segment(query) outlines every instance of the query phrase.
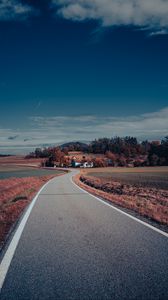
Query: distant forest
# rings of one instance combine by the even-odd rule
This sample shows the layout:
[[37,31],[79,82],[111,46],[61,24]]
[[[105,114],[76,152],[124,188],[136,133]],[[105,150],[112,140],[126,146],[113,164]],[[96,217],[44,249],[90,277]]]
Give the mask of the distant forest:
[[[146,140],[142,142],[138,142],[136,137],[125,136],[127,137],[102,138],[96,139],[88,144],[83,143],[79,142],[73,142],[64,144],[58,147],[40,148],[36,148],[35,152],[30,153],[26,158],[34,157],[37,158],[46,158],[50,161],[58,161],[62,165],[67,165],[67,157],[69,152],[79,151],[85,154],[95,154],[97,158],[94,163],[95,166],[105,166],[109,165],[114,166],[127,166],[131,164],[134,166],[168,166],[168,135],[163,140],[159,141],[154,141],[150,142]],[[100,158],[97,157],[101,154]]]

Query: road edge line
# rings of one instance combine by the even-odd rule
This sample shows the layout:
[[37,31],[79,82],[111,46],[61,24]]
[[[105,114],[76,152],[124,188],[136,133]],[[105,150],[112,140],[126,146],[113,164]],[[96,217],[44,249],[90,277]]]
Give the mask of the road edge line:
[[25,226],[27,222],[31,212],[36,202],[38,197],[42,191],[50,182],[56,178],[57,177],[55,177],[51,179],[46,183],[44,184],[33,199],[29,205],[20,223],[17,228],[15,233],[5,253],[0,264],[0,293],[3,286],[7,273],[14,255],[18,244]]
[[71,176],[70,181],[81,190],[84,192],[88,194],[99,201],[100,202],[110,207],[126,216],[143,225],[155,231],[168,238],[168,233],[165,232],[145,222],[129,214],[114,206],[112,205],[114,204],[110,204],[105,200],[101,199],[85,190],[76,184],[73,180],[73,177],[75,176]]

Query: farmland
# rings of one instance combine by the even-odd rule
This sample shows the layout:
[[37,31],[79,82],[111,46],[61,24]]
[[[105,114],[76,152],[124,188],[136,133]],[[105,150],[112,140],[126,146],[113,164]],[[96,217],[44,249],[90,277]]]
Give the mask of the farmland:
[[97,178],[101,178],[106,180],[109,181],[118,181],[121,183],[125,184],[129,184],[142,187],[148,187],[162,189],[168,189],[168,167],[144,167],[142,168],[101,168],[93,169],[88,171],[84,171],[84,173],[90,176],[93,176]]
[[80,186],[84,188],[88,191],[113,203],[119,206],[130,210],[134,212],[138,213],[138,215],[154,221],[165,226],[168,226],[168,167],[154,167],[150,168],[101,168],[89,170],[82,170],[80,175],[77,176],[75,180]]
[[7,157],[0,157],[0,179],[3,179],[13,177],[21,178],[26,177],[33,177],[35,176],[40,177],[38,176],[56,175],[61,173],[63,172],[58,170],[44,169],[40,168],[41,164],[41,163],[44,159],[39,158],[39,159],[33,158],[35,159],[26,159],[22,156],[11,156]]
[[4,157],[0,157],[0,167],[3,166],[13,166],[17,165],[18,167],[18,165],[25,166],[40,166],[40,164],[42,160],[41,158],[25,159],[25,157],[20,155],[16,155],[18,156],[10,156]]
[[5,169],[4,170],[1,166],[0,169],[0,180],[2,179],[16,177],[14,178],[32,177],[37,177],[41,176],[54,175],[60,174],[63,172],[58,170],[43,169],[33,168],[29,167],[29,168],[24,167],[20,167],[14,166],[16,167],[5,167]]

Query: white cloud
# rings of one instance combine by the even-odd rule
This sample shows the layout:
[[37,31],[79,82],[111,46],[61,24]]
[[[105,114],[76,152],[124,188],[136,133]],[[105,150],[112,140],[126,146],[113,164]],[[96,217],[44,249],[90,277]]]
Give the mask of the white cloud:
[[29,6],[22,3],[21,1],[17,0],[1,0],[0,3],[0,20],[6,20],[21,19],[26,17],[34,11],[32,7]]
[[153,30],[150,34],[150,36],[163,35],[167,34],[168,32],[168,30],[166,29],[162,29],[160,30],[156,31],[158,30],[154,31]]
[[168,107],[158,111],[135,116],[121,117],[114,117],[92,116],[91,115],[85,116],[66,116],[44,117],[34,117],[30,120],[35,123],[37,128],[41,129],[51,134],[54,134],[63,140],[89,140],[100,137],[105,136],[111,137],[112,136],[117,135],[121,136],[130,135],[138,137],[140,139],[160,139],[168,134]]
[[168,26],[168,0],[52,0],[53,5],[59,8],[58,13],[67,19],[78,21],[82,21],[91,19],[100,21],[103,26],[111,26],[130,25],[137,26],[141,28],[151,29],[153,33],[155,32],[159,34],[166,34]]
[[[164,109],[154,112],[138,115],[124,117],[94,116],[96,115],[58,116],[48,117],[38,116],[29,118],[29,123],[26,130],[18,129],[0,129],[0,152],[8,152],[12,149],[16,152],[15,148],[25,149],[29,152],[34,148],[38,146],[60,144],[67,141],[82,140],[90,141],[96,138],[102,137],[123,136],[129,135],[134,136],[141,140],[147,139],[152,140],[161,139],[168,135],[168,107],[164,108]],[[9,137],[17,136],[17,138],[13,139],[9,139]],[[9,151],[5,150],[9,148]]]

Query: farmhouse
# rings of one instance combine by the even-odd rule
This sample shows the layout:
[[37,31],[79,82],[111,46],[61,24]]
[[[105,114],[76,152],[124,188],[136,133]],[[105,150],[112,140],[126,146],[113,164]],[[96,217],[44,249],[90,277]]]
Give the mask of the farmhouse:
[[83,168],[81,167],[86,168],[93,168],[94,164],[93,166],[93,162],[84,162],[83,165],[82,163],[80,167]]

